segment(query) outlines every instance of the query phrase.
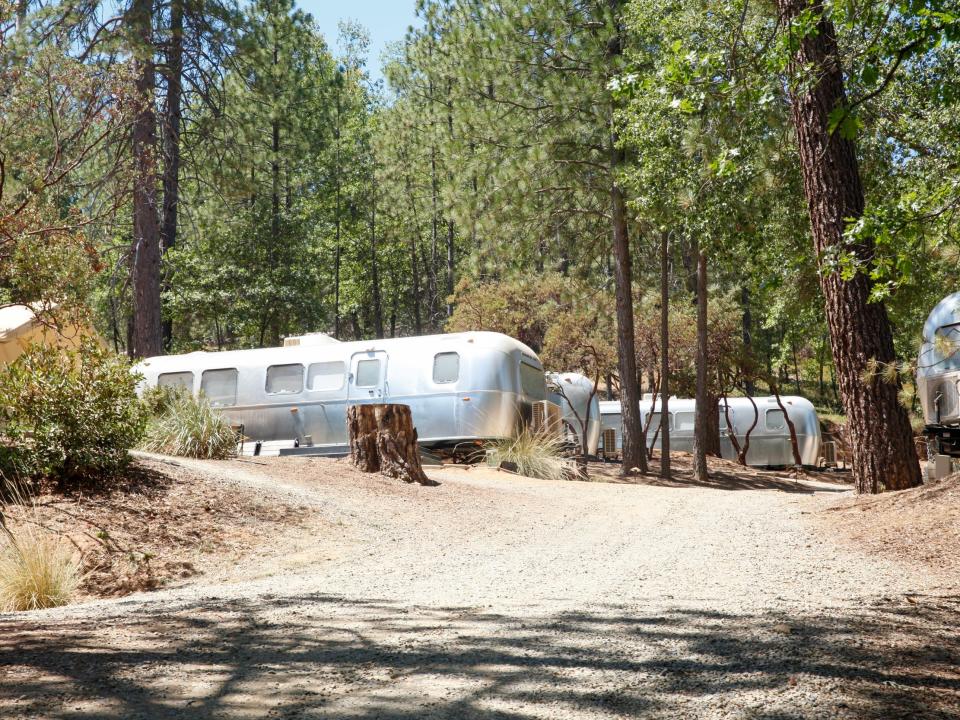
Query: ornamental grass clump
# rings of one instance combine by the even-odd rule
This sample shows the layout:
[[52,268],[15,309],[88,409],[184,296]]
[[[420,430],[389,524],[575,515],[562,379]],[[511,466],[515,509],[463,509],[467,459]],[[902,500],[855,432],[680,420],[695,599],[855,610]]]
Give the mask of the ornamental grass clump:
[[0,533],[0,611],[23,611],[57,607],[68,603],[72,598],[82,578],[82,566],[79,552],[64,539],[37,528],[27,526],[15,532]]
[[150,421],[142,448],[147,451],[186,457],[209,459],[224,459],[236,456],[237,435],[226,418],[202,396],[196,398],[185,392],[172,393],[163,404],[162,412]]
[[531,429],[526,425],[516,436],[493,443],[487,450],[488,461],[496,465],[514,465],[518,474],[535,478],[551,480],[563,480],[571,476],[571,468],[564,454],[564,444],[562,439],[546,432]]

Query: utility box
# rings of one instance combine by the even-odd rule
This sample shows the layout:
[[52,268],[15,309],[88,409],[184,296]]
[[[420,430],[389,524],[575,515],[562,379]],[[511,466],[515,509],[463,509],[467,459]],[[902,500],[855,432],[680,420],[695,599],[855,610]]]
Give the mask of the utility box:
[[935,454],[928,461],[928,479],[932,481],[938,481],[952,474],[953,472],[954,458],[946,455],[939,454]]

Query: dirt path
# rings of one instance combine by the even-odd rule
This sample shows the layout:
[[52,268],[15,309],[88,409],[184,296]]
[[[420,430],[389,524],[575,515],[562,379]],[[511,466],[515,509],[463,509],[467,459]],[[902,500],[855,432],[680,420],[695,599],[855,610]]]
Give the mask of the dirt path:
[[446,469],[430,473],[443,484],[428,489],[360,475],[342,463],[301,459],[188,463],[187,467],[313,507],[325,529],[289,550],[300,562],[265,563],[222,585],[201,585],[15,617],[0,615],[0,714],[4,717],[109,718],[574,718],[767,718],[960,717],[960,643],[956,632],[957,588],[954,579],[861,553],[818,533],[809,516],[838,501],[845,487],[812,482],[761,484],[742,489],[543,482],[482,470]]

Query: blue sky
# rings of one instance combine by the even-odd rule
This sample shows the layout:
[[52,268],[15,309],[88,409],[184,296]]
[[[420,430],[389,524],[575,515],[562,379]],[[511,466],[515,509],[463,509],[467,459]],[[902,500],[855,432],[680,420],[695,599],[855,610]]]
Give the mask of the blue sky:
[[387,44],[402,40],[409,26],[415,22],[415,0],[298,0],[298,5],[313,16],[326,38],[331,49],[336,53],[336,41],[338,33],[338,21],[350,19],[358,22],[368,30],[371,40],[368,64],[373,79],[380,79],[380,56]]

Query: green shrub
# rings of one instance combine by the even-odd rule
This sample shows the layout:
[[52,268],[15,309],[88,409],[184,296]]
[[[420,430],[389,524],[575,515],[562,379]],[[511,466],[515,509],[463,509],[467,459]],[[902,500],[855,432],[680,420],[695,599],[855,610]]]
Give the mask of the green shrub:
[[187,392],[184,388],[176,386],[158,386],[148,387],[141,392],[141,400],[145,409],[150,417],[159,417],[167,413],[178,397]]
[[0,412],[0,474],[10,478],[35,479],[47,476],[66,484],[114,475],[129,462],[128,450],[142,438],[146,415],[136,394],[137,376],[131,372],[129,362],[92,341],[84,341],[78,350],[40,345],[32,346],[14,362],[0,371],[0,398],[4,399]]
[[515,437],[499,441],[488,447],[487,453],[489,461],[497,465],[508,463],[515,465],[518,474],[535,478],[555,480],[563,480],[571,475],[572,469],[564,455],[564,443],[562,439],[540,431],[533,431],[526,425]]
[[225,459],[236,455],[237,437],[228,420],[218,411],[212,407],[205,397],[195,398],[185,391],[167,393],[161,413],[150,421],[142,449],[165,454],[208,459]]

